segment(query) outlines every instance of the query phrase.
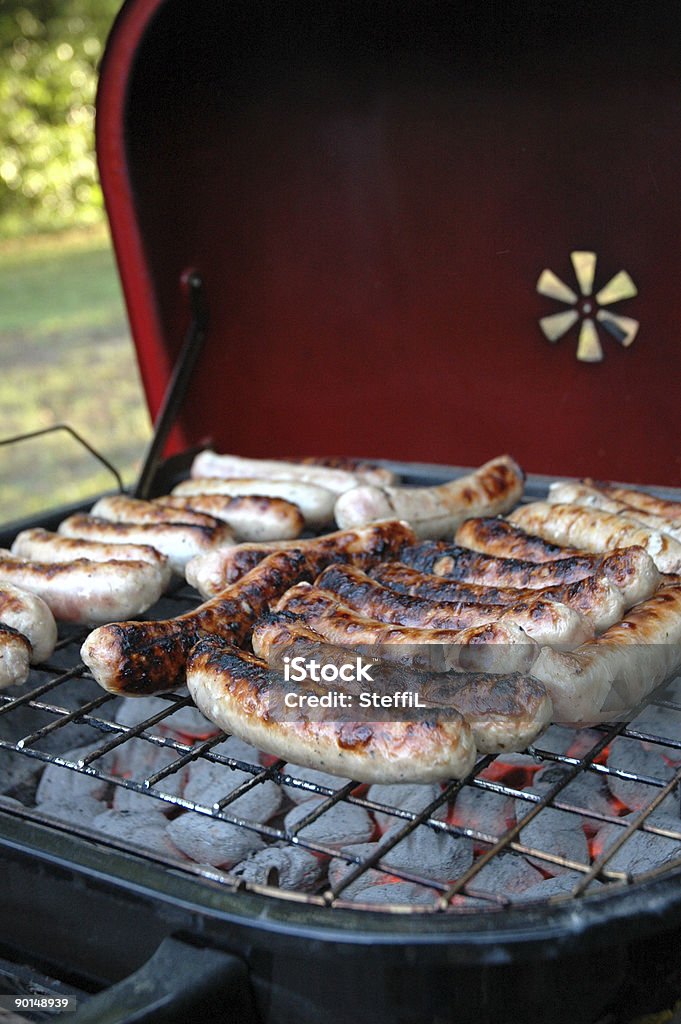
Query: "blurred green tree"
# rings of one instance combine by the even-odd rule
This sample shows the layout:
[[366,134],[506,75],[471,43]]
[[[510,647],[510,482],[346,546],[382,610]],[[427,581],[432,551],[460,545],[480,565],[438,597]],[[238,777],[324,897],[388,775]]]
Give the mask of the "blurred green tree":
[[97,223],[102,217],[102,201],[97,179],[93,132],[97,68],[107,34],[122,0],[1,0],[0,5],[0,231],[5,237],[28,232],[48,231]]

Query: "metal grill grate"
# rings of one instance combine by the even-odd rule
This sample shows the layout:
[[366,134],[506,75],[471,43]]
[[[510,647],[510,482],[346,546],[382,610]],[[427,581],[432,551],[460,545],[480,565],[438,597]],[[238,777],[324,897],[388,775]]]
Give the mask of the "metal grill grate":
[[[580,733],[589,748],[575,756],[554,750],[542,739],[521,758],[511,758],[505,776],[497,771],[505,759],[483,756],[467,779],[449,784],[419,812],[370,798],[365,787],[351,782],[336,790],[301,776],[281,761],[265,764],[243,761],[214,749],[227,738],[221,734],[186,742],[166,732],[169,717],[192,704],[188,695],[165,694],[162,709],[130,726],[119,723],[114,715],[124,699],[101,691],[80,662],[78,650],[88,630],[65,630],[50,662],[34,669],[28,684],[19,691],[0,693],[0,761],[21,769],[16,774],[7,773],[1,809],[151,859],[176,870],[191,872],[211,881],[321,905],[376,909],[372,902],[363,902],[362,892],[348,899],[351,887],[373,868],[392,881],[419,886],[425,902],[380,904],[382,910],[423,913],[466,912],[501,909],[513,901],[500,882],[497,891],[480,885],[481,871],[504,856],[528,859],[545,877],[558,871],[571,880],[564,891],[547,897],[555,902],[588,893],[596,885],[627,886],[660,875],[681,864],[681,818],[676,807],[677,827],[667,815],[662,821],[654,813],[681,788],[681,740],[678,735],[681,707],[674,690],[663,690],[652,703],[663,734],[623,723]],[[112,787],[120,787],[165,804],[170,817],[184,812],[209,817],[257,834],[266,842],[306,849],[325,862],[334,857],[348,866],[334,886],[323,876],[313,892],[247,882],[230,872],[141,848],[67,820],[56,821],[31,804],[40,769],[46,764],[86,775]],[[477,856],[455,881],[428,878],[417,869],[390,864],[390,854],[422,825],[437,833],[472,840]],[[335,846],[307,837],[304,831],[337,804],[353,805],[395,822],[389,836],[371,851],[341,853]],[[606,824],[619,832],[605,850],[595,852],[587,864],[556,851],[550,842],[528,844],[523,838],[524,829],[553,810],[589,823],[592,832]],[[282,813],[270,820],[247,820],[232,812],[235,801],[267,781],[274,782],[286,795],[303,789],[319,799],[291,829],[284,825]],[[615,802],[611,813],[570,798],[566,791],[572,782],[586,775],[611,776],[638,785],[646,795],[639,810],[622,817]],[[201,760],[224,766],[225,778],[236,768],[250,776],[213,805],[188,799],[168,784],[184,767]],[[487,833],[470,822],[443,812],[463,790],[485,791],[515,801],[516,824]],[[617,737],[663,749],[671,767],[664,778],[604,763],[607,749]],[[173,759],[156,771],[123,777],[111,770],[109,757],[135,740],[171,751]],[[636,872],[617,865],[616,856],[637,835],[658,836],[670,843],[663,865]],[[513,784],[515,762],[521,769],[553,765],[563,768],[560,778],[540,793]],[[187,586],[164,598],[148,617],[169,617],[196,605],[197,594]],[[65,750],[96,739],[96,746],[76,760],[64,755]]]

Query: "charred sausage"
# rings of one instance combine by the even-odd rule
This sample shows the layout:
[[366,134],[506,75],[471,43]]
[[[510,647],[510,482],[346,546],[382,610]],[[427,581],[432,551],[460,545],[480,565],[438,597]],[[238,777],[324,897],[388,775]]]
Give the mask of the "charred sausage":
[[15,685],[22,685],[28,677],[30,668],[31,646],[26,636],[10,626],[0,623],[0,689]]
[[595,631],[599,633],[619,620],[628,606],[622,593],[606,575],[590,576],[570,584],[542,589],[486,587],[473,584],[462,584],[436,576],[419,572],[399,563],[382,563],[369,571],[370,576],[391,589],[403,594],[439,602],[483,604],[505,607],[539,596],[544,599],[558,601],[579,612],[591,622]]
[[225,523],[233,530],[238,541],[251,541],[288,540],[297,538],[305,527],[305,520],[298,506],[279,498],[251,495],[233,496],[214,494],[206,494],[183,497],[176,495],[169,495],[154,499],[158,505],[179,510],[192,509],[209,515]]
[[178,510],[162,506],[154,502],[138,499],[125,495],[117,494],[104,496],[97,501],[90,511],[90,515],[113,522],[122,523],[155,525],[164,523],[194,525],[213,529],[220,524],[215,517],[184,508],[181,515]]
[[[267,663],[215,637],[207,637],[198,642],[188,658],[187,682],[191,696],[201,712],[221,728],[262,749],[286,760],[364,782],[428,782],[441,779],[465,777],[473,767],[476,751],[470,727],[461,716],[450,710],[442,721],[353,723],[328,720],[310,721],[306,716],[286,721],[272,709],[281,706],[290,684],[286,684],[280,675],[268,669]],[[337,717],[339,713],[330,710],[330,718]]]
[[187,653],[201,636],[214,634],[235,643],[243,642],[256,618],[293,583],[313,576],[303,554],[295,552],[275,552],[235,584],[224,590],[219,596],[180,616],[168,620],[113,622],[90,633],[81,650],[81,657],[99,684],[108,691],[129,696],[143,696],[167,691],[184,683]]
[[243,544],[192,560],[186,567],[186,579],[205,597],[212,596],[255,566],[261,560],[274,551],[287,550],[301,550],[319,574],[325,567],[335,562],[350,562],[361,567],[373,565],[379,560],[395,556],[404,544],[411,544],[416,539],[408,525],[395,520],[391,520],[355,530],[339,531],[315,538],[290,542],[271,542],[259,544]]
[[393,625],[360,615],[323,591],[306,583],[301,583],[288,590],[275,606],[275,611],[286,611],[298,616],[332,644],[367,648],[375,657],[433,671],[464,670],[497,672],[528,671],[540,648],[522,629],[511,622],[486,624],[461,630],[425,629]]
[[325,487],[293,480],[274,480],[255,478],[226,479],[203,477],[183,481],[173,489],[173,496],[185,497],[214,494],[234,497],[249,496],[279,498],[296,505],[300,510],[307,525],[312,529],[322,529],[333,521],[333,510],[336,497],[335,493]]
[[639,525],[651,530],[667,534],[677,541],[681,541],[681,522],[676,523],[658,514],[635,508],[610,496],[596,487],[577,482],[558,482],[549,486],[548,502],[561,504],[568,503],[593,508],[621,516],[625,521]]
[[480,517],[465,520],[457,530],[454,538],[456,545],[486,554],[501,557],[507,557],[540,563],[558,560],[582,554],[579,549],[562,547],[530,534],[504,519],[491,517]]
[[[455,673],[443,674],[414,673],[410,673],[408,685],[419,693],[419,699],[436,707],[453,708],[461,714],[471,726],[476,747],[482,754],[524,749],[552,719],[552,705],[544,686],[528,677],[517,674],[504,675]],[[253,646],[257,655],[267,661],[269,667],[281,672],[285,657],[301,656],[307,660],[314,657],[326,663],[342,664],[348,660],[347,648],[337,647],[324,642],[321,636],[302,622],[284,613],[269,615],[255,625],[253,633]],[[394,665],[372,665],[372,677],[380,683],[387,674],[389,688],[394,689],[404,685],[405,671],[401,671],[395,683],[391,683]]]
[[659,685],[681,668],[681,584],[678,580],[665,584],[650,598],[631,609],[620,623],[615,624],[598,638],[569,653],[542,649],[532,669],[532,674],[545,685],[553,700],[556,721],[582,726],[623,718]]
[[170,581],[172,573],[167,557],[149,545],[123,544],[113,544],[68,537],[40,528],[33,528],[19,532],[12,545],[11,552],[18,557],[43,563],[68,562],[83,558],[93,561],[144,561],[156,567],[162,580],[165,589]]
[[633,605],[653,593],[662,580],[653,561],[643,548],[635,546],[613,551],[607,555],[587,554],[540,564],[519,560],[487,556],[458,547],[431,541],[403,549],[399,558],[407,565],[420,571],[464,582],[491,586],[539,589],[567,584],[581,580],[597,573],[603,573],[618,587],[628,605]]
[[359,477],[348,471],[326,466],[276,460],[253,459],[230,455],[218,454],[210,450],[204,450],[195,457],[190,472],[191,477],[245,478],[249,477],[275,481],[293,481],[323,487],[336,494],[340,494],[356,486],[360,481]]
[[372,487],[364,485],[342,494],[337,500],[334,511],[335,520],[341,528],[357,527],[378,520],[394,517],[407,520],[419,538],[438,538],[450,534],[467,518],[474,515],[503,513],[513,508],[523,494],[524,473],[510,456],[502,456],[488,462],[472,473],[436,487]]
[[510,517],[513,522],[556,543],[570,544],[592,552],[606,552],[614,549],[636,545],[644,548],[652,558],[659,570],[664,573],[675,573],[681,570],[681,543],[666,535],[626,521],[618,515],[571,504],[552,504],[548,502],[536,502],[517,509]]
[[33,664],[42,662],[52,654],[57,640],[57,628],[53,614],[44,600],[35,594],[7,582],[0,582],[0,622],[18,631],[28,639],[31,648],[30,660]]
[[167,557],[174,572],[183,576],[185,564],[193,557],[234,543],[232,531],[224,525],[213,528],[175,523],[141,524],[111,522],[105,519],[82,514],[77,514],[66,519],[58,526],[58,532],[64,536],[110,543],[128,543],[150,545]]
[[438,603],[397,593],[380,584],[355,567],[335,565],[324,570],[315,583],[315,587],[337,595],[343,604],[364,616],[383,622],[425,629],[459,630],[494,622],[512,622],[522,627],[528,635],[538,642],[565,648],[576,646],[594,636],[594,628],[580,613],[556,601],[544,599],[541,594],[534,593],[530,599],[520,599],[509,608],[494,605]]
[[157,601],[164,589],[163,579],[158,569],[147,562],[133,561],[98,562],[80,559],[67,563],[47,563],[30,561],[13,556],[9,551],[0,550],[0,582],[10,582],[41,597],[57,620],[74,623],[89,624],[108,622],[120,617],[140,614]]
[[648,512],[681,526],[681,502],[672,500],[665,500],[640,490],[621,486],[613,483],[592,480],[588,478],[583,481],[588,486],[596,487],[605,494],[634,508]]

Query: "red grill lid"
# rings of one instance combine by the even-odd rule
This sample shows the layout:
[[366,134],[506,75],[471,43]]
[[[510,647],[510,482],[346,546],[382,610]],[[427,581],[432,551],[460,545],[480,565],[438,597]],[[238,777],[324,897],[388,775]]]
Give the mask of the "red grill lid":
[[[205,279],[210,331],[167,452],[210,439],[218,449],[252,455],[347,454],[472,465],[507,449],[530,471],[591,475],[678,485],[681,481],[679,429],[681,214],[681,31],[678,5],[550,4],[493,5],[334,1],[323,3],[128,0],[115,26],[104,61],[98,101],[97,146],[102,183],[149,408],[156,415],[188,323],[181,274],[194,266]],[[550,335],[570,326],[559,340],[547,341],[539,319],[561,312],[573,316],[544,323]],[[579,337],[587,354],[603,356],[597,363],[577,359]]]

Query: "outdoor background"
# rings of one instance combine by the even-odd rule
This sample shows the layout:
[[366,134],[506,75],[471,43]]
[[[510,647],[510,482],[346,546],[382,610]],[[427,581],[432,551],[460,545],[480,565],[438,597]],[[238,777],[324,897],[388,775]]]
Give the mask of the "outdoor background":
[[[94,150],[94,107],[98,65],[109,30],[122,0],[0,0],[0,439],[66,422],[120,469],[127,483],[133,480],[151,432],[104,216]],[[113,478],[66,433],[0,447],[0,522],[9,522],[49,506],[64,504],[115,486]]]

